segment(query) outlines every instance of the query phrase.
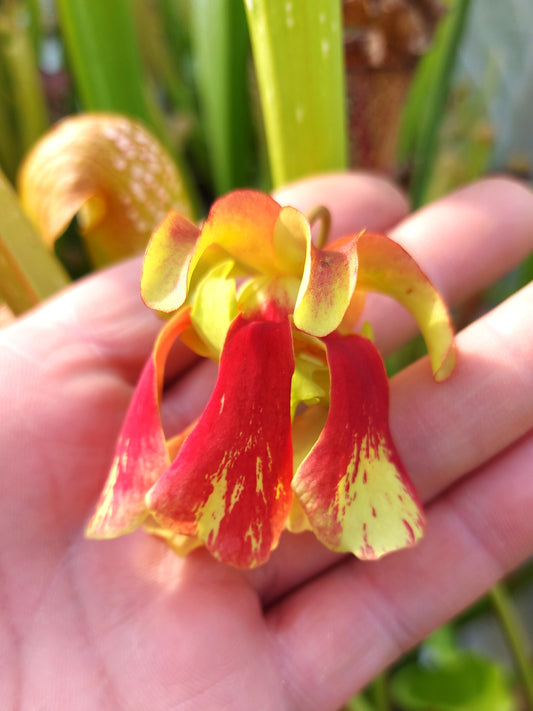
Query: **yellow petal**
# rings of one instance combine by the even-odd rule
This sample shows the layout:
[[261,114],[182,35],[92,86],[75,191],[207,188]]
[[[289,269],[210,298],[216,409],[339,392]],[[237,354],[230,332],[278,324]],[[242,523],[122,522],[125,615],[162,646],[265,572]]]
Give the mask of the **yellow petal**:
[[439,382],[449,376],[455,366],[455,352],[453,326],[445,304],[437,291],[412,257],[399,244],[382,234],[362,233],[358,242],[359,268],[357,288],[363,290],[380,292],[391,296],[405,307],[414,317],[426,342],[435,379]]
[[99,266],[144,249],[151,232],[171,208],[190,216],[192,209],[185,187],[174,162],[165,150],[142,125],[128,118],[116,115],[94,113],[70,117],[60,122],[38,142],[25,159],[19,177],[20,196],[24,207],[47,245],[51,246],[77,213],[89,253],[95,265]]
[[168,313],[178,309],[185,301],[187,294],[187,281],[189,265],[199,234],[199,229],[182,215],[174,211],[170,211],[152,236],[146,251],[141,280],[141,294],[144,301],[150,308]]
[[304,272],[294,312],[294,322],[297,328],[316,336],[324,336],[335,330],[342,321],[352,299],[357,281],[357,236],[350,236],[335,241],[323,249],[316,248],[311,241],[310,230],[308,226],[307,237],[307,251]]
[[237,262],[260,273],[277,274],[278,268],[273,241],[274,228],[281,208],[272,198],[262,193],[250,190],[239,190],[231,193],[217,200],[212,206],[201,233],[189,270],[189,284],[195,269],[209,247],[217,245]]

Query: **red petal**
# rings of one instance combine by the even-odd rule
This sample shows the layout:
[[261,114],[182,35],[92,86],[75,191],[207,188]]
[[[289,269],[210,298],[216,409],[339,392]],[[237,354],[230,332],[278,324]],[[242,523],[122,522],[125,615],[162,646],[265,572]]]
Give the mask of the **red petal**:
[[230,328],[221,357],[219,375],[213,394],[196,427],[185,441],[175,461],[147,495],[147,505],[162,525],[183,534],[200,537],[215,557],[238,567],[249,568],[263,563],[277,543],[291,506],[292,454],[290,412],[290,387],[294,365],[291,330],[288,319],[281,322],[249,321],[239,314]]
[[387,378],[381,358],[371,341],[358,335],[344,337],[332,335],[325,338],[331,377],[330,408],[325,426],[317,442],[295,475],[293,488],[308,517],[315,534],[327,546],[338,551],[350,551],[362,558],[376,558],[390,551],[413,544],[423,534],[424,518],[416,494],[392,442],[388,422],[389,395]]
[[171,464],[160,419],[160,404],[163,382],[164,363],[171,347],[182,330],[190,325],[189,310],[183,310],[165,325],[159,335],[150,358],[144,368],[136,388],[120,433],[110,474],[93,515],[87,527],[86,536],[93,538],[110,538],[132,531],[141,523],[147,514],[145,495],[157,478]]

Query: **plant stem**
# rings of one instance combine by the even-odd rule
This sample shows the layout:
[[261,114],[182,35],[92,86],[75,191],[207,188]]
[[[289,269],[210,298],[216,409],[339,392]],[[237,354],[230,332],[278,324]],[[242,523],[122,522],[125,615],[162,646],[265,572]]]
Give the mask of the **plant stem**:
[[387,687],[387,676],[386,672],[383,672],[375,678],[370,685],[370,689],[372,701],[375,707],[376,711],[390,711],[390,706]]
[[529,711],[533,711],[533,669],[526,650],[526,644],[517,615],[512,602],[503,584],[497,584],[489,591],[489,597],[496,613],[512,654],[517,672],[521,680]]

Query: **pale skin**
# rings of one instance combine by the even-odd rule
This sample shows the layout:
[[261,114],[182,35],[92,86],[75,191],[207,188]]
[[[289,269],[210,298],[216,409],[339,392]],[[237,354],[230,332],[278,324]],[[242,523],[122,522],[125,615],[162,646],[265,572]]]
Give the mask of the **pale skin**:
[[[0,332],[0,452],[0,697],[5,711],[29,711],[35,708],[86,711],[175,711],[257,709],[264,711],[333,711],[392,661],[474,600],[533,551],[533,283],[459,334],[456,373],[444,384],[434,384],[426,358],[410,367],[391,381],[391,426],[400,454],[426,505],[429,529],[421,545],[370,564],[326,551],[310,534],[285,535],[267,566],[244,573],[217,563],[204,550],[180,560],[159,541],[141,532],[106,542],[84,540],[83,529],[107,474],[116,437],[136,380],[161,323],[139,300],[139,259],[91,277]],[[314,179],[281,192],[277,199],[306,211],[318,203],[328,204],[333,214],[333,236],[362,229],[387,231],[408,248],[450,304],[459,303],[518,264],[533,248],[533,195],[520,184],[497,178],[468,187],[408,218],[406,201],[394,187],[375,177],[352,175]],[[168,430],[179,430],[201,411],[213,381],[213,369],[178,347],[172,360],[164,417]],[[387,354],[413,333],[412,323],[391,304],[374,297],[367,306],[378,346]]]

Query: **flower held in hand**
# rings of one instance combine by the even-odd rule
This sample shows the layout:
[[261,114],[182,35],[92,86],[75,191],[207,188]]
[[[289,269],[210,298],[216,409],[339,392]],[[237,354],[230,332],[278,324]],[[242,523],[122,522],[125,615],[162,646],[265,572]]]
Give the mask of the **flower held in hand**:
[[[203,544],[217,559],[244,569],[266,562],[285,527],[294,532],[310,528],[327,547],[369,560],[416,542],[424,532],[424,515],[392,441],[388,423],[388,383],[381,357],[370,339],[354,332],[367,290],[392,295],[413,314],[426,340],[435,379],[448,377],[454,365],[453,333],[446,308],[432,285],[407,253],[385,235],[365,233],[347,236],[324,247],[313,244],[309,222],[295,208],[279,206],[271,197],[252,191],[238,191],[216,201],[201,231],[181,215],[172,211],[153,235],[146,254],[141,287],[144,300],[152,309],[172,314],[160,334],[139,381],[119,438],[112,469],[86,533],[91,537],[108,538],[132,531],[140,525],[165,539],[181,554]],[[167,441],[160,422],[164,364],[171,346],[179,338],[200,355],[220,362],[217,383],[202,416],[185,431]]]

